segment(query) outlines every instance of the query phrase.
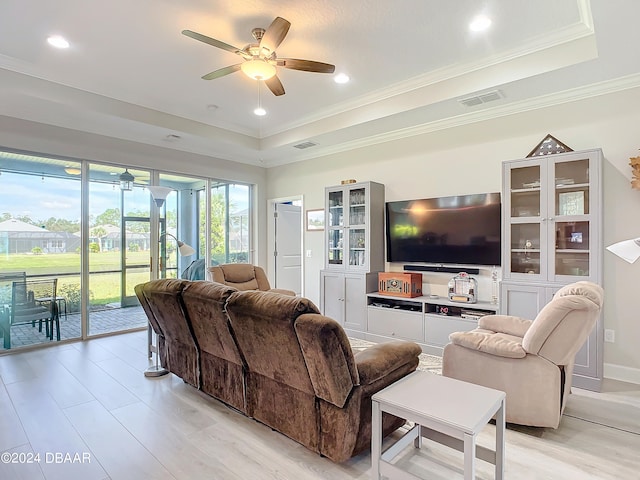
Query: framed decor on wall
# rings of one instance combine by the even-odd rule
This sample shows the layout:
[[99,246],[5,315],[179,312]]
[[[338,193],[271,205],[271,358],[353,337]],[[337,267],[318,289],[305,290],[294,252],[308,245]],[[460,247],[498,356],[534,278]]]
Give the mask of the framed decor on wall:
[[312,210],[306,210],[306,231],[323,231],[325,224],[325,218],[324,209],[316,209]]

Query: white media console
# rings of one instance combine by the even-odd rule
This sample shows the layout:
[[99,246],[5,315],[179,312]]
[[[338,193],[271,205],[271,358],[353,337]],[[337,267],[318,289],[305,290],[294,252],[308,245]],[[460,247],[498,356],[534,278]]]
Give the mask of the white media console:
[[411,340],[421,345],[423,352],[434,355],[442,356],[443,348],[449,341],[449,334],[458,331],[468,331],[476,328],[478,319],[482,316],[498,312],[498,306],[487,302],[467,303],[450,302],[448,298],[427,296],[408,298],[397,297],[370,292],[367,296],[367,324],[365,332],[350,330],[346,331],[349,335],[371,341],[380,342],[396,339]]

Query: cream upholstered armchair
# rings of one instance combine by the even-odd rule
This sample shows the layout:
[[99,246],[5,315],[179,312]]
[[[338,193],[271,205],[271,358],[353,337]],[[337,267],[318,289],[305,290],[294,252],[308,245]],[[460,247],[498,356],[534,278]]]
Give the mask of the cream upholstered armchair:
[[294,296],[296,295],[294,291],[285,289],[271,289],[268,279],[264,271],[261,267],[249,264],[224,264],[207,268],[207,280],[213,281],[233,287],[239,290],[252,290],[271,291],[271,292]]
[[577,282],[561,288],[533,321],[507,315],[491,315],[483,317],[479,320],[477,329],[469,332],[457,332],[450,335],[450,343],[445,347],[443,355],[443,375],[492,388],[506,392],[506,422],[532,426],[557,428],[570,391],[575,355],[582,346],[596,323],[602,307],[603,291],[601,287],[591,282]]

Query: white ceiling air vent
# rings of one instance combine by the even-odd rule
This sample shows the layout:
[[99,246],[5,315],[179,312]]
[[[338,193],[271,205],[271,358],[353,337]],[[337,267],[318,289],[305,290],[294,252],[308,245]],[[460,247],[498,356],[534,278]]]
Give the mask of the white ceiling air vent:
[[479,95],[457,100],[465,106],[470,107],[498,100],[504,97],[502,93],[498,90],[487,92]]
[[310,141],[306,141],[295,145],[293,146],[294,148],[303,149],[309,148],[317,145],[318,144]]

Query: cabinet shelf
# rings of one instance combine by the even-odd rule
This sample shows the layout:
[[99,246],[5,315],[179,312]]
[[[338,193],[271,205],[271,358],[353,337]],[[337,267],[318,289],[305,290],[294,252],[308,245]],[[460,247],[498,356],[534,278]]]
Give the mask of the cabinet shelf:
[[517,248],[519,249],[511,249],[511,252],[514,253],[540,253],[541,250],[539,248],[537,249],[531,248],[527,249],[523,249]]
[[401,338],[419,343],[424,352],[441,356],[445,345],[449,342],[449,334],[458,331],[468,331],[477,327],[477,322],[480,317],[497,313],[498,306],[487,302],[479,302],[471,304],[452,302],[445,298],[435,298],[428,296],[415,297],[410,299],[389,296],[371,292],[367,297],[368,322],[365,339],[376,341],[382,341],[386,339]]
[[522,188],[510,189],[511,193],[531,193],[540,192],[542,188],[538,187],[532,187],[528,188]]
[[557,185],[555,186],[556,190],[579,189],[577,190],[584,189],[588,189],[590,184],[586,183],[576,183],[574,184],[563,184]]
[[581,254],[585,255],[590,253],[590,250],[580,249],[556,249],[555,251],[556,253],[567,254]]

